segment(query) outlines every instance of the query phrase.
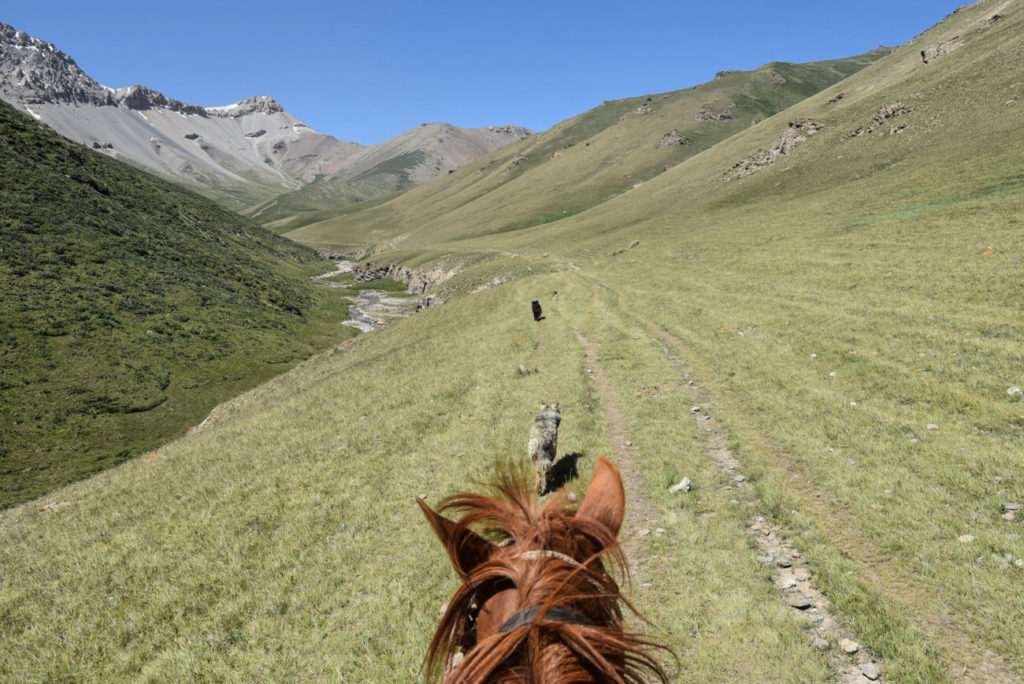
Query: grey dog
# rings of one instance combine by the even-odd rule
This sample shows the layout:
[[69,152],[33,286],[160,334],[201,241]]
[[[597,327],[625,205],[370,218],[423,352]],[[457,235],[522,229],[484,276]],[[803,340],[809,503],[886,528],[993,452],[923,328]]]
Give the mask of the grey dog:
[[536,471],[536,485],[538,494],[542,494],[547,490],[550,471],[556,456],[558,429],[560,422],[559,403],[552,404],[542,403],[540,412],[534,417],[530,427],[530,435],[528,445],[528,453]]

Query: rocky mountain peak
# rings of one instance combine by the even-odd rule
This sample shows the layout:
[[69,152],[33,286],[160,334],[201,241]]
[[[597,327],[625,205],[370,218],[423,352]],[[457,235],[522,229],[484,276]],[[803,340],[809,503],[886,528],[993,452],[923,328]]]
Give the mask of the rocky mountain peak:
[[54,45],[33,37],[8,25],[0,23],[0,92],[8,99],[22,102],[29,105],[39,103],[63,103],[105,105],[114,104],[112,93],[83,72],[71,57],[57,49]]
[[235,118],[255,113],[275,114],[286,111],[272,96],[259,95],[247,98],[230,105],[205,108],[205,112],[211,117],[230,118]]
[[125,88],[119,88],[114,91],[116,101],[120,104],[134,110],[142,110],[161,107],[185,114],[194,114],[206,116],[205,108],[195,105],[191,105],[166,97],[162,93],[141,85],[136,84]]

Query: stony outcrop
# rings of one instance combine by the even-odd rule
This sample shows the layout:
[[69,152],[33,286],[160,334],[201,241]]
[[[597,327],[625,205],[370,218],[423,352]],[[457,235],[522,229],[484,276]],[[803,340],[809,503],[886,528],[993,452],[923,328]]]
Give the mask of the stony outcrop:
[[683,145],[689,143],[690,141],[687,137],[682,135],[678,130],[672,128],[672,130],[664,134],[659,142],[655,145],[655,149],[659,149],[677,145]]
[[927,47],[921,51],[922,63],[928,64],[938,58],[943,56],[964,45],[964,41],[957,35],[939,44]]
[[704,104],[700,110],[693,115],[693,118],[698,121],[720,121],[731,120],[734,118],[730,111],[718,112],[714,111],[709,104]]
[[363,282],[384,279],[392,279],[406,284],[410,292],[421,294],[425,294],[428,288],[438,285],[448,280],[457,273],[457,269],[446,270],[439,267],[423,270],[415,270],[408,267],[396,264],[375,264],[371,261],[354,267],[353,273],[356,281]]
[[[236,118],[256,113],[271,114],[285,112],[284,108],[272,97],[260,95],[247,98],[230,105],[204,108],[205,113],[211,117],[226,118]],[[305,124],[300,123],[296,126],[308,128]]]
[[[857,137],[874,132],[878,127],[883,127],[893,120],[908,114],[911,110],[901,102],[895,102],[878,109],[872,118],[872,122],[865,126],[860,126],[849,133],[847,137]],[[901,132],[906,129],[906,122],[890,127],[888,133],[893,134]]]
[[774,163],[783,156],[789,153],[797,146],[807,140],[808,136],[815,134],[823,128],[823,124],[806,117],[789,122],[789,126],[780,138],[767,150],[761,150],[735,164],[722,178],[723,180],[738,179],[751,174]]
[[114,90],[114,98],[116,102],[132,110],[141,111],[156,108],[164,108],[184,114],[193,114],[206,117],[206,109],[197,105],[192,105],[167,97],[161,93],[141,85],[136,84],[131,86]]
[[113,93],[84,73],[71,57],[57,49],[54,45],[33,37],[8,25],[0,23],[0,92],[4,95],[3,99],[21,104],[62,103],[103,106],[115,104]]

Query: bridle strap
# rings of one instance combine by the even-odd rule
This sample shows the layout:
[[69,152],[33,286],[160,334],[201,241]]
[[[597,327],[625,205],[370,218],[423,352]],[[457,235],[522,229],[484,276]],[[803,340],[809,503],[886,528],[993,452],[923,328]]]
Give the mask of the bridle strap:
[[583,567],[583,564],[570,556],[557,551],[544,549],[537,550],[528,550],[517,554],[512,558],[521,558],[529,560],[534,560],[543,557],[547,557],[556,558],[577,566]]
[[[549,622],[556,622],[565,624],[587,626],[596,626],[594,622],[582,614],[566,608],[553,607],[544,612],[543,620]],[[536,622],[541,606],[535,605],[514,613],[498,630],[499,633],[509,632],[526,625]]]

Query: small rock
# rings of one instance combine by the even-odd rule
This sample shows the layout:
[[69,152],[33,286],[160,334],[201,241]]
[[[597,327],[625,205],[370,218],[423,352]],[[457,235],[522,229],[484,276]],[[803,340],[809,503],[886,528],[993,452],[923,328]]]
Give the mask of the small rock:
[[797,551],[795,550],[790,553],[791,558],[795,559],[799,559],[802,555]]
[[701,407],[697,406],[692,406],[690,410],[691,414],[696,414],[700,412],[701,411]]
[[809,571],[805,568],[797,568],[794,572],[794,577],[801,582],[806,581],[810,578]]
[[829,373],[829,377],[835,377],[837,376],[837,372],[833,371]]
[[935,431],[939,430],[939,426],[938,425],[933,423],[929,423],[928,425],[927,423],[926,429],[931,431]]
[[844,638],[840,640],[839,645],[840,649],[845,653],[849,654],[853,654],[860,650],[860,646],[858,643],[853,641],[849,639]]
[[810,599],[803,596],[793,595],[786,597],[785,602],[789,606],[798,610],[806,610],[812,607],[813,604]]
[[633,445],[632,441],[626,441],[625,444],[625,446],[629,447]]
[[815,636],[813,642],[813,646],[820,650],[826,650],[829,646],[829,642],[823,638],[819,636]]
[[1004,519],[1009,521],[1013,521],[1015,519],[1015,515],[1014,512],[1010,511],[1005,513],[1000,516]]
[[662,534],[666,531],[665,528],[660,528],[660,527],[655,529],[655,533],[658,534]]
[[574,502],[577,500],[577,496],[575,492],[570,492],[568,495],[568,501],[570,502]]
[[975,539],[975,537],[971,535],[965,534],[966,535],[961,535],[958,539],[959,542],[967,544],[973,542]]
[[795,587],[798,583],[795,578],[791,577],[787,577],[783,578],[780,578],[779,584],[779,588],[783,590],[788,589]]
[[1002,507],[1004,511],[1017,511],[1021,508],[1020,504],[1016,503],[1002,503]]
[[789,568],[792,564],[790,559],[784,557],[780,557],[776,560],[776,564],[780,567],[785,568]]
[[815,353],[813,353],[809,356],[812,358],[817,358],[817,354]]
[[875,681],[880,677],[880,669],[873,663],[863,663],[859,665],[859,669],[864,676],[870,680]]
[[734,481],[738,483],[746,481],[745,480],[745,476],[741,475],[737,475],[734,477]]
[[680,482],[674,485],[670,486],[669,491],[672,493],[681,492],[679,491],[686,492],[691,490],[692,484],[691,480],[687,477],[684,477]]
[[1013,397],[1020,397],[1024,395],[1024,391],[1022,391],[1020,387],[1016,386],[1011,386],[1007,391],[1008,396]]
[[1024,567],[1024,559],[1019,558],[1014,561],[1014,565],[1018,567]]
[[639,536],[647,536],[651,534],[652,532],[650,529],[646,528],[639,530]]

